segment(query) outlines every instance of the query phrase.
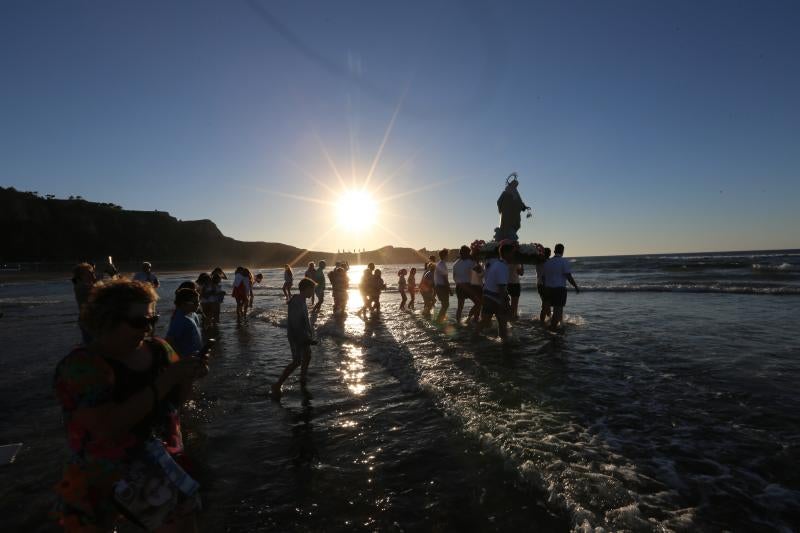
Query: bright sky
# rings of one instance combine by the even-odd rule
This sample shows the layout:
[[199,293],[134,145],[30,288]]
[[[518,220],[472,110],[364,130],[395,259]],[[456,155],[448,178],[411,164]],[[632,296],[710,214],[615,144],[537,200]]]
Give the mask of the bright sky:
[[[800,245],[800,2],[669,1],[500,2],[238,1],[4,1],[0,3],[0,185],[116,203],[130,209],[165,210],[182,219],[212,219],[225,234],[241,240],[276,241],[313,249],[376,248],[387,244],[434,248],[490,239],[498,218],[495,202],[510,171],[519,171],[521,196],[536,211],[532,221],[523,219],[521,242],[566,243],[568,255],[792,248]],[[347,186],[365,187],[379,201],[374,216],[360,225],[356,201],[352,219],[344,221],[336,199],[343,190]]]

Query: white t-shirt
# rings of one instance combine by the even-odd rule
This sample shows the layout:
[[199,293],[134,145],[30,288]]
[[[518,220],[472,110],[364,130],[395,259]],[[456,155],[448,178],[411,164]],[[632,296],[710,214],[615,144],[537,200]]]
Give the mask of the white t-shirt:
[[453,278],[456,284],[463,283],[468,285],[471,281],[471,277],[472,269],[475,264],[471,258],[463,259],[460,258],[455,261],[453,268]]
[[553,288],[562,287],[566,287],[566,274],[571,274],[571,266],[569,260],[557,255],[546,261],[543,268],[543,274],[545,282],[545,286]]
[[445,260],[440,260],[437,264],[435,268],[434,275],[434,284],[437,286],[445,286],[449,285],[447,277],[448,275],[448,268]]
[[509,272],[509,276],[508,283],[511,284],[520,284],[520,276],[518,272],[520,265],[512,263],[508,265]]
[[494,260],[488,263],[484,277],[484,290],[494,293],[499,293],[499,285],[508,285],[509,272],[508,265],[504,260]]

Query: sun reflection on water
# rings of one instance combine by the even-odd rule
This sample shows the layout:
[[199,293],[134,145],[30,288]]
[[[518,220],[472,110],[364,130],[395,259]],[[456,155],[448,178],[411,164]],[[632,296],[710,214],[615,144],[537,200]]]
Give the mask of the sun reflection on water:
[[361,347],[351,344],[343,344],[344,353],[344,357],[340,365],[339,369],[349,390],[355,395],[359,395],[363,394],[367,387],[363,379],[366,374],[364,370],[363,355],[363,351]]

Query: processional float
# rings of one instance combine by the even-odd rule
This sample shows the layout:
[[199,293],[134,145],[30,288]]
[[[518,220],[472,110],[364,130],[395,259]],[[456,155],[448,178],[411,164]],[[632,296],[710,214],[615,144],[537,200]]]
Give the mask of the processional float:
[[532,208],[525,205],[518,190],[519,181],[517,172],[513,172],[506,177],[505,188],[497,200],[497,206],[500,217],[500,225],[494,229],[494,237],[492,241],[476,240],[471,244],[471,248],[476,251],[478,256],[484,259],[497,257],[500,245],[513,245],[512,262],[519,264],[538,264],[545,261],[544,248],[540,243],[519,244],[518,232],[521,226],[521,213],[525,212],[528,219],[532,218]]

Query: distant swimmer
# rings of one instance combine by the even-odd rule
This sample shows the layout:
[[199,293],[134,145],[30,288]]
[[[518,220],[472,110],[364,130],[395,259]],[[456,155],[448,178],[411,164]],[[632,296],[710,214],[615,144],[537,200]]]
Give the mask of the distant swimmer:
[[271,394],[274,399],[281,398],[281,386],[297,367],[301,366],[300,383],[302,390],[306,389],[306,377],[311,355],[311,346],[317,344],[312,327],[310,323],[306,299],[311,297],[314,292],[315,284],[313,280],[304,277],[298,285],[299,293],[295,295],[289,300],[287,322],[287,334],[292,357],[292,361],[287,365],[279,378],[271,387]]
[[554,248],[554,256],[544,264],[543,271],[546,299],[549,305],[553,306],[553,312],[549,328],[556,331],[562,322],[563,314],[563,309],[566,303],[567,297],[566,281],[568,281],[575,289],[577,295],[580,291],[571,273],[571,266],[569,261],[563,257],[564,249],[564,245],[559,243]]
[[143,262],[141,267],[141,271],[137,273],[133,276],[133,281],[137,281],[150,283],[154,288],[158,288],[160,285],[158,278],[152,271],[152,267],[151,262]]

